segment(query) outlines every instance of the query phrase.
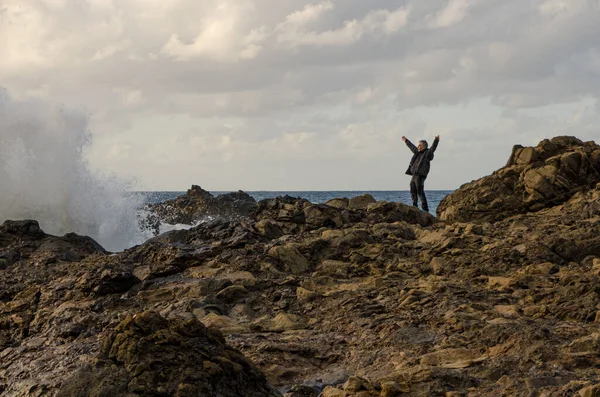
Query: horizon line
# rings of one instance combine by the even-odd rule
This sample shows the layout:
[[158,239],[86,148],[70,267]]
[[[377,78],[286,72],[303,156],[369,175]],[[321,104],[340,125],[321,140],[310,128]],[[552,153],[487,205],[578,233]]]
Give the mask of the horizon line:
[[[390,189],[388,190],[384,189],[378,190],[374,189],[366,190],[286,190],[282,189],[274,190],[244,190],[240,189],[234,190],[210,190],[202,189],[208,192],[239,192],[237,191],[250,192],[398,192],[411,191],[408,189],[404,189],[396,190]],[[185,192],[190,189],[184,190],[130,190],[129,192],[139,193],[150,192],[176,193]],[[426,189],[426,191],[453,191],[457,189]]]

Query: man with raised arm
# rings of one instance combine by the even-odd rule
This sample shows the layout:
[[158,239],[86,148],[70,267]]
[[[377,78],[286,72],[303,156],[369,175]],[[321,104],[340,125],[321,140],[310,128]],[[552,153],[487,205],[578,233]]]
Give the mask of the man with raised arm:
[[413,175],[410,184],[410,190],[413,206],[417,207],[418,203],[417,199],[420,198],[423,211],[429,211],[428,205],[424,190],[424,182],[430,170],[430,162],[434,159],[434,154],[439,142],[439,134],[435,138],[431,148],[428,148],[428,143],[424,140],[419,141],[417,147],[412,143],[403,135],[402,139],[413,153],[413,155],[406,173],[408,175]]

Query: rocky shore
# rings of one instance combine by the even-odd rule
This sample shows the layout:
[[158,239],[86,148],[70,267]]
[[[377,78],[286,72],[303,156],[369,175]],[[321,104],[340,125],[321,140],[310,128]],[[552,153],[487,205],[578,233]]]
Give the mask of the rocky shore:
[[[293,197],[279,197],[241,207],[233,196],[226,213],[239,212],[239,216],[218,216],[191,229],[168,232],[120,253],[109,253],[90,238],[70,234],[60,237],[45,235],[35,220],[7,221],[0,227],[0,393],[6,397],[77,396],[245,396],[332,397],[457,396],[600,396],[600,146],[570,137],[556,137],[533,148],[515,147],[506,166],[491,175],[464,185],[441,202],[436,217],[400,203],[379,202],[367,196],[315,204]],[[206,213],[185,196],[177,203],[154,207],[157,219],[187,221]],[[194,188],[186,196],[202,193]]]
[[194,184],[185,194],[174,199],[145,206],[145,215],[140,220],[141,226],[152,231],[157,236],[160,232],[160,225],[164,223],[173,225],[180,224],[190,225],[216,218],[227,219],[235,219],[248,216],[257,205],[256,200],[248,194],[242,191],[223,194],[215,197],[209,192]]

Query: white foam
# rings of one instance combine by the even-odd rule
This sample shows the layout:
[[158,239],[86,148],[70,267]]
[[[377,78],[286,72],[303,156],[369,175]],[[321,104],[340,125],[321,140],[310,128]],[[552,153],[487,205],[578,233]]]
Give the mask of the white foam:
[[36,219],[45,232],[58,235],[71,232],[92,237],[108,250],[118,251],[144,241],[145,237],[139,228],[136,214],[141,198],[126,193],[131,184],[118,178],[94,175],[90,170],[83,156],[83,150],[90,142],[87,116],[82,112],[39,100],[15,100],[0,88],[0,222],[9,219]]

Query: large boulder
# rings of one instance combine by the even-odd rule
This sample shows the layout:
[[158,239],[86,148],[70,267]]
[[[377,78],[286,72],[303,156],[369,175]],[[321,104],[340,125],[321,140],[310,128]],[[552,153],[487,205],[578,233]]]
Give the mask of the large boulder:
[[232,397],[236,396],[261,397],[275,397],[280,395],[269,386],[263,374],[248,360],[237,351],[226,345],[220,333],[208,329],[196,319],[185,320],[179,319],[168,321],[155,312],[149,311],[123,320],[104,341],[98,359],[93,366],[84,367],[63,383],[57,397],[124,396],[161,396],[186,397],[207,396]]
[[514,147],[506,166],[485,177],[462,186],[442,200],[437,209],[437,214],[440,219],[448,221],[496,221],[517,214],[531,212],[564,203],[576,193],[589,188],[600,182],[600,147],[593,142],[584,142],[574,137],[561,136],[541,141],[536,147],[523,147],[519,145]]
[[402,221],[412,224],[417,224],[424,227],[432,225],[437,222],[436,218],[427,212],[419,210],[418,208],[400,203],[394,202],[379,201],[367,205],[366,211],[368,220],[373,223],[390,223]]
[[174,199],[160,203],[149,205],[147,208],[149,215],[140,221],[147,227],[155,227],[158,223],[162,222],[170,224],[192,224],[208,217],[213,216],[232,218],[243,216],[247,216],[256,206],[256,200],[248,194],[242,191],[235,192],[214,196],[209,192],[194,184],[185,194]]

